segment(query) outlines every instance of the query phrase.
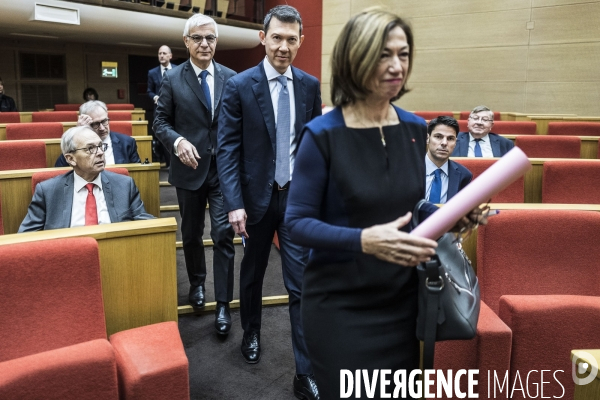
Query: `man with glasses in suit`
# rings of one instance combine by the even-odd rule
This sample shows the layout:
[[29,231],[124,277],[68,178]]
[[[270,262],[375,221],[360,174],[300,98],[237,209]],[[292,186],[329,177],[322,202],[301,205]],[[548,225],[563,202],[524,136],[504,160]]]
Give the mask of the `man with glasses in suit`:
[[36,188],[26,216],[19,229],[18,233],[25,232],[65,228],[155,218],[146,212],[138,190],[132,178],[105,170],[105,152],[108,146],[93,130],[86,126],[79,126],[66,130],[61,139],[61,149],[67,162],[74,169],[67,173],[39,183]]
[[472,110],[467,124],[469,132],[459,132],[456,144],[452,157],[501,157],[514,147],[514,143],[510,140],[491,132],[494,122],[494,113],[487,107],[482,105],[476,107]]
[[216,165],[215,152],[217,141],[217,123],[221,107],[221,95],[226,83],[236,72],[212,60],[218,41],[218,27],[213,18],[198,13],[187,20],[183,33],[183,41],[190,54],[190,59],[164,75],[153,126],[157,137],[171,154],[168,182],[175,186],[179,205],[184,256],[190,284],[189,301],[194,310],[202,309],[205,305],[205,283],[207,272],[203,241],[206,206],[208,200],[211,223],[211,237],[213,241],[213,265],[215,298],[216,302],[215,327],[218,334],[227,335],[231,327],[229,304],[233,299],[234,260],[235,252],[233,241],[234,232],[223,209],[223,198]]
[[[97,100],[93,100],[82,104],[79,111],[80,113],[77,124],[79,126],[87,126],[93,130],[107,146],[105,153],[105,161],[107,165],[116,164],[141,163],[137,150],[137,145],[135,139],[127,135],[109,130],[110,128],[107,108],[104,102]],[[64,155],[60,155],[55,164],[55,167],[63,167],[69,165]]]

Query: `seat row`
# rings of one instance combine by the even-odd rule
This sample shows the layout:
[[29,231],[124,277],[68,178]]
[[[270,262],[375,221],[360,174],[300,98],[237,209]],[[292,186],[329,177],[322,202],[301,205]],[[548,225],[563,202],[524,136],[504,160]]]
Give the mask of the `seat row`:
[[[38,112],[6,112],[0,113],[0,124],[31,122],[77,122],[79,113],[77,111],[42,111]],[[141,121],[145,120],[145,110],[133,110],[108,110],[108,117],[113,121],[121,120],[125,121],[128,120]]]
[[[134,110],[134,104],[118,103],[112,103],[106,104],[108,111],[117,110]],[[81,104],[54,104],[54,111],[79,111]]]
[[570,354],[573,349],[600,349],[600,269],[597,262],[600,256],[600,212],[569,210],[502,210],[500,214],[489,219],[487,226],[479,228],[477,235],[477,274],[481,290],[481,309],[476,337],[468,341],[437,342],[435,368],[444,370],[479,369],[479,398],[517,398],[512,391],[516,384],[518,398],[531,398],[539,396],[540,385],[544,385],[543,396],[572,399],[574,390]]

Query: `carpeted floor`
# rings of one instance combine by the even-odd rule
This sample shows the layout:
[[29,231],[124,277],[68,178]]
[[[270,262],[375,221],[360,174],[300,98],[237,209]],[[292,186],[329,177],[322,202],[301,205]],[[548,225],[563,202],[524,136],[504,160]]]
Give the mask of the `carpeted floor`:
[[[277,400],[294,399],[292,388],[292,380],[295,373],[294,359],[292,350],[289,317],[287,305],[263,307],[261,338],[262,355],[259,363],[254,365],[246,364],[240,352],[240,346],[243,334],[237,309],[232,310],[232,329],[229,335],[225,337],[217,336],[214,326],[214,314],[210,313],[199,315],[188,314],[179,316],[179,328],[185,350],[189,360],[190,386],[191,399],[208,400],[233,400],[238,399]],[[273,246],[271,252],[263,289],[263,296],[287,295],[283,284],[279,251]],[[178,305],[186,305],[189,286],[182,249],[177,251]],[[206,247],[206,258],[208,273],[206,284],[206,294],[208,303],[214,301],[212,265],[212,248]],[[243,253],[242,245],[236,245],[234,300],[239,298],[239,268]],[[161,187],[161,205],[177,205],[175,189],[171,187]],[[209,240],[210,222],[207,209],[206,225],[203,237]],[[162,212],[161,217],[174,217],[180,222],[179,212]],[[163,168],[160,173],[160,181],[167,181],[167,171]],[[177,231],[177,240],[181,241],[181,233]]]

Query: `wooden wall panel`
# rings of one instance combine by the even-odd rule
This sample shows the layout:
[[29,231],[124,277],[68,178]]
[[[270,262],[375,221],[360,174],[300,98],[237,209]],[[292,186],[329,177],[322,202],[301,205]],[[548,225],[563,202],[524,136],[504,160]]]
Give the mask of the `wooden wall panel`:
[[[600,2],[589,3],[562,6],[535,8],[532,9],[532,20],[535,21],[535,28],[531,32],[531,45],[542,44],[569,43],[584,42],[600,42],[600,26],[598,22],[600,19]],[[585,55],[582,59],[587,59],[590,55]]]
[[446,0],[347,0],[323,0],[323,63],[321,67],[323,82],[324,101],[327,102],[330,76],[329,67],[325,62],[342,27],[343,17],[357,13],[370,6],[381,6],[406,18],[414,29],[416,50],[413,73],[408,85],[415,89],[398,103],[406,109],[432,110],[437,109],[457,110],[469,109],[478,104],[485,104],[496,110],[507,112],[555,114],[573,113],[592,116],[600,114],[599,88],[600,74],[600,0],[491,0],[450,2]]
[[[600,41],[592,43],[575,43],[551,45],[530,46],[529,53],[529,62],[527,76],[527,81],[554,82],[564,81],[573,82],[600,82]],[[584,55],[596,55],[589,57]]]
[[412,19],[412,26],[415,38],[415,44],[418,49],[468,48],[528,45],[529,31],[525,28],[530,16],[530,11],[526,9],[507,11],[418,18]]
[[416,17],[443,16],[455,14],[465,14],[520,9],[528,9],[530,6],[530,0],[505,0],[501,1],[493,0],[469,1],[439,1],[407,0],[400,1],[396,0],[352,0],[352,14],[357,13],[368,7],[380,5],[389,10],[397,13],[403,17]]
[[502,110],[516,108],[523,109],[525,94],[525,82],[481,83],[462,83],[458,82],[440,83],[413,83],[409,80],[408,87],[413,89],[396,103],[405,110],[448,110],[452,111],[469,110],[478,105],[485,105],[494,110]]
[[527,93],[525,109],[530,113],[542,113],[550,108],[560,110],[564,113],[570,113],[589,116],[600,115],[600,82],[527,82]]
[[[516,47],[487,47],[468,49],[421,50],[417,47],[414,59],[413,70],[410,80],[414,82],[483,82],[522,81],[526,81],[527,57],[528,50],[527,46],[518,46]],[[507,69],[507,63],[511,65]]]

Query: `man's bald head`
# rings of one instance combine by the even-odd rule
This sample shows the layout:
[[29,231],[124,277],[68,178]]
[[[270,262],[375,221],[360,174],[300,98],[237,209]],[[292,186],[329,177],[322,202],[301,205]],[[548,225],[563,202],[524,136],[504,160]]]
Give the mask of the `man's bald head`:
[[164,45],[159,48],[158,57],[160,63],[163,67],[167,67],[169,64],[172,57],[172,53],[170,48],[168,46]]

